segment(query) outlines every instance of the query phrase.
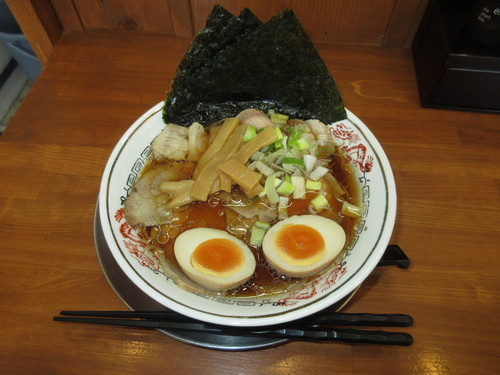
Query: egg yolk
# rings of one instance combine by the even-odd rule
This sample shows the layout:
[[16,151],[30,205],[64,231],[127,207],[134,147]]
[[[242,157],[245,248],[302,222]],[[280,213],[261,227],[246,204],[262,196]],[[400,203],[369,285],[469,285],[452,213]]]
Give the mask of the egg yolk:
[[191,263],[194,268],[206,274],[221,277],[229,276],[239,270],[244,265],[244,256],[242,251],[238,245],[229,239],[221,238],[214,238],[201,243],[196,247],[191,256]]
[[277,253],[289,264],[306,266],[312,264],[322,258],[325,251],[325,244],[323,236],[315,229],[309,226],[301,224],[289,224],[282,227],[276,234],[274,238],[274,246]]

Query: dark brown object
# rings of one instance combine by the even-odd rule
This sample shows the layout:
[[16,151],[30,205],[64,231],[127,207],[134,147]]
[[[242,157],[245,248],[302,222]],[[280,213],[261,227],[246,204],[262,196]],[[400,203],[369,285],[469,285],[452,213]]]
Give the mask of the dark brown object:
[[421,104],[425,107],[457,109],[479,111],[500,112],[500,47],[482,44],[471,37],[467,25],[470,15],[469,5],[452,2],[448,6],[445,1],[432,0],[429,4],[413,44],[413,53],[416,73],[418,81]]

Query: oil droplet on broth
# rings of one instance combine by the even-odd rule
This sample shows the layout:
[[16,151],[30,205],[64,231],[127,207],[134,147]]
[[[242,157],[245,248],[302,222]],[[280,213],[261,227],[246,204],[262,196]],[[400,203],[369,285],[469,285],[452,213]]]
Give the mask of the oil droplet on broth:
[[180,233],[180,229],[177,227],[171,227],[168,231],[167,233],[169,237],[169,238],[173,238],[177,237]]
[[157,240],[159,244],[164,244],[168,242],[170,238],[170,236],[166,233],[162,233],[164,232],[160,233],[159,233],[157,237]]

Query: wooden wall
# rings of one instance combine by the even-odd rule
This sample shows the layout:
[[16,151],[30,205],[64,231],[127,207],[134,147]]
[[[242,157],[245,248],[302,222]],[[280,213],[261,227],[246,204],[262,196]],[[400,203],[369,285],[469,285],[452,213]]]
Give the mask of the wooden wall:
[[263,22],[286,8],[292,8],[314,42],[333,43],[366,44],[381,46],[402,47],[409,46],[415,30],[428,1],[424,0],[287,0],[280,1],[275,0],[191,0],[194,30],[202,28],[205,20],[213,5],[220,4],[237,15],[242,8],[249,7]]
[[313,41],[317,43],[334,43],[365,44],[386,47],[409,48],[428,0],[186,0],[6,0],[43,64],[47,61],[58,35],[64,32],[94,30],[122,30],[140,32],[158,32],[177,37],[190,38],[203,27],[207,16],[215,4],[220,4],[234,14],[238,14],[243,7],[248,7],[264,22],[287,7],[294,10]]

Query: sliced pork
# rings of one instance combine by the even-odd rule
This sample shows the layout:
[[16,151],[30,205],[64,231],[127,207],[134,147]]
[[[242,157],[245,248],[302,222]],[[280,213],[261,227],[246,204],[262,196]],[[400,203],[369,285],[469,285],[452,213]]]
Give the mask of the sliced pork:
[[124,204],[124,214],[128,222],[133,226],[141,225],[146,226],[151,226],[161,224],[169,221],[172,215],[172,212],[169,204],[173,198],[171,194],[161,189],[162,183],[169,181],[178,181],[184,179],[185,175],[175,167],[164,164],[158,164],[143,174],[141,178],[135,183],[131,190],[129,195]]

